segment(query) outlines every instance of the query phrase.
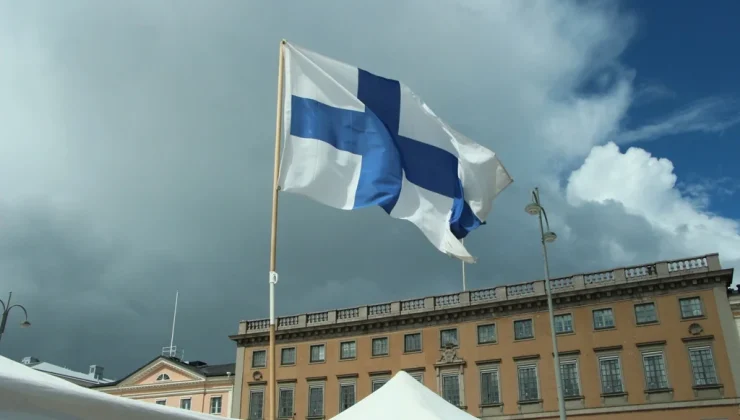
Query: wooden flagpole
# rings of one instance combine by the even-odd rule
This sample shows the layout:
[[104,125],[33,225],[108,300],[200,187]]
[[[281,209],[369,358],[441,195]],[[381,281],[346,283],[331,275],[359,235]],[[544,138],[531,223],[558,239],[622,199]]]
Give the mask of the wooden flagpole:
[[275,366],[276,362],[275,341],[276,322],[275,313],[275,304],[274,300],[275,288],[278,278],[276,266],[277,227],[278,205],[279,177],[281,146],[283,101],[284,69],[284,49],[286,41],[282,39],[279,50],[279,56],[276,121],[273,184],[271,227],[269,293],[270,317],[269,322],[269,350],[267,358],[268,364],[268,394],[269,420],[276,420],[276,389]]

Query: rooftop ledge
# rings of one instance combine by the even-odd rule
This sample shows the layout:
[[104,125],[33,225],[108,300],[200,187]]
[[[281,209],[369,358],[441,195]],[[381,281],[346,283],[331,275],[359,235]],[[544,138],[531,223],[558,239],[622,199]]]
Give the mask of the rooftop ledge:
[[[383,318],[409,314],[428,312],[443,309],[515,300],[546,295],[544,279],[512,285],[505,285],[489,288],[385,303],[281,317],[277,318],[277,330],[286,330]],[[716,271],[721,270],[718,253],[701,256],[646,264],[603,271],[579,274],[550,280],[553,295],[614,285],[629,284],[690,274]],[[240,321],[238,335],[230,337],[235,340],[239,335],[265,333],[269,328],[269,319]]]

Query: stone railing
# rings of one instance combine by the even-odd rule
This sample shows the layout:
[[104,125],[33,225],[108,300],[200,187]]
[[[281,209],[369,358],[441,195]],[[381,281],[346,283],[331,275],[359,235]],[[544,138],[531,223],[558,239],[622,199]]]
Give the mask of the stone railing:
[[[546,295],[544,280],[512,285],[504,285],[490,288],[422,298],[298,315],[279,317],[277,329],[283,330],[374,319],[407,314],[420,313],[464,306],[471,306],[500,301],[512,301]],[[551,279],[550,286],[553,294],[564,293],[614,285],[638,282],[692,273],[721,270],[718,254],[710,254],[703,256],[667,261],[581,274],[560,278]],[[245,334],[264,332],[269,329],[269,321],[265,319],[241,321],[239,332]]]

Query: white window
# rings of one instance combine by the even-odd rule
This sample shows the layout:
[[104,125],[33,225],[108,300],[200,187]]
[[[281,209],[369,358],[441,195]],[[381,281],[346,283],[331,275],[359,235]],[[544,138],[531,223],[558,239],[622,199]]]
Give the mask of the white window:
[[163,373],[156,378],[156,381],[166,381],[170,380],[169,374]]
[[440,331],[440,342],[441,348],[445,348],[447,346],[458,346],[458,333],[457,329],[446,329]]
[[166,405],[166,399],[162,400],[157,400],[156,403],[158,405]]
[[281,351],[281,364],[284,365],[291,365],[295,364],[296,359],[295,358],[296,354],[296,350],[294,346],[289,348],[283,348]]
[[264,350],[257,350],[252,352],[252,366],[253,368],[262,367],[266,367],[266,351]]
[[641,325],[650,324],[654,323],[658,321],[656,308],[654,303],[650,303],[638,304],[634,307],[637,325]]
[[537,369],[536,365],[521,365],[517,367],[518,374],[519,394],[519,401],[535,401],[539,399]]
[[310,348],[310,362],[321,362],[325,361],[325,345],[321,344],[319,345],[312,345]]
[[293,409],[294,405],[294,390],[291,388],[282,388],[279,390],[278,413],[278,418],[292,418],[294,413]]
[[498,369],[486,369],[480,371],[480,379],[481,405],[499,404],[501,402],[500,398],[499,375]]
[[719,383],[716,371],[712,351],[710,347],[698,347],[694,348],[690,348],[689,353],[693,376],[693,381],[695,386],[711,385],[715,385]]
[[355,383],[340,383],[340,404],[339,411],[342,412],[351,407],[355,404],[356,396],[355,387]]
[[374,392],[381,388],[387,381],[387,379],[383,378],[385,379],[376,379],[372,380],[372,392]]
[[184,398],[180,400],[180,407],[181,409],[190,410],[191,408],[191,399],[189,398]]
[[318,417],[324,415],[324,385],[309,385],[309,408],[308,417]]
[[690,298],[679,299],[679,301],[682,319],[694,318],[703,316],[703,311],[700,297],[692,297]]
[[404,337],[404,352],[408,353],[409,352],[417,352],[421,351],[422,347],[422,338],[421,333],[413,333],[411,334],[406,334]]
[[479,325],[477,328],[478,344],[488,344],[496,342],[496,333],[495,324],[488,324],[484,325]]
[[423,374],[422,372],[418,372],[416,373],[410,373],[410,376],[418,381],[423,384]]
[[352,359],[356,358],[356,341],[350,341],[348,342],[344,342],[340,343],[340,359]]
[[250,420],[262,420],[263,418],[264,395],[264,391],[261,389],[255,389],[250,391],[249,411],[248,418]]
[[218,396],[216,397],[211,397],[210,402],[210,414],[219,414],[221,413],[222,405],[222,397]]
[[606,309],[593,310],[593,325],[595,330],[607,329],[614,328],[615,324],[614,316],[612,308],[604,308]]
[[462,402],[460,396],[460,380],[458,374],[444,374],[441,376],[442,394],[443,398],[451,404],[460,407]]
[[646,389],[651,390],[668,389],[668,384],[667,375],[664,357],[663,353],[657,352],[647,353],[643,354],[643,364],[646,382]]
[[389,342],[388,337],[382,337],[380,338],[374,338],[372,341],[372,356],[383,356],[389,354]]
[[518,320],[514,321],[515,340],[529,339],[534,338],[533,323],[533,319],[527,319],[523,320]]
[[556,334],[572,333],[574,331],[573,326],[573,319],[572,314],[568,313],[569,314],[565,314],[555,315],[554,320],[555,330]]
[[577,363],[575,360],[561,362],[560,366],[562,387],[564,397],[575,397],[580,396],[580,389],[578,369]]
[[600,373],[602,392],[604,394],[608,394],[623,393],[623,387],[620,361],[618,357],[604,357],[599,359]]

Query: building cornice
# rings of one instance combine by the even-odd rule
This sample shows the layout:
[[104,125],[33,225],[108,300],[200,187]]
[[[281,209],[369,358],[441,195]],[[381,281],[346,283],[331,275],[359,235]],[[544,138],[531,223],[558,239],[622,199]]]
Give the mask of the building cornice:
[[[544,282],[539,281],[510,286],[500,286],[492,288],[390,303],[284,317],[279,317],[276,338],[278,343],[296,342],[310,338],[326,338],[375,333],[400,329],[418,328],[432,324],[456,323],[492,317],[502,317],[545,310],[547,306]],[[552,280],[553,300],[556,311],[591,304],[671,293],[687,290],[712,288],[720,284],[725,287],[732,282],[733,269],[721,269],[717,253],[705,256],[673,261],[668,261],[574,276]],[[268,339],[267,324],[262,320],[244,321],[240,324],[240,334],[229,336],[240,346],[249,347],[264,346]]]

